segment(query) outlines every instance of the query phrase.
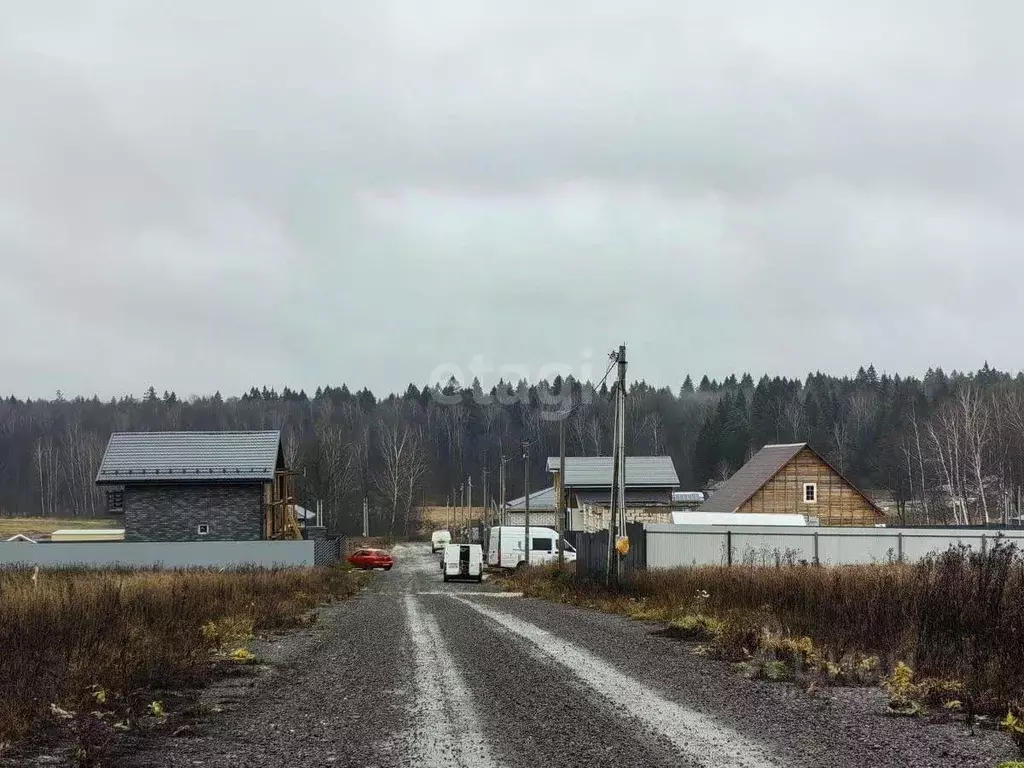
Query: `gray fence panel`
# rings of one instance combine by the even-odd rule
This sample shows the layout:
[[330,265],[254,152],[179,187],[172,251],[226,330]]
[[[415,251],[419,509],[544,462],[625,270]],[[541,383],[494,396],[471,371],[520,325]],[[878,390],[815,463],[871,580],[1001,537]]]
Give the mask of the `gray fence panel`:
[[854,532],[842,535],[829,533],[822,533],[819,528],[818,541],[818,562],[823,565],[835,565],[859,563],[868,564],[881,564],[898,561],[900,554],[900,540],[897,532],[880,529],[864,529],[865,532]]
[[342,557],[344,553],[344,543],[342,539],[338,538],[332,538],[328,539],[314,540],[314,558],[316,566],[329,566],[338,562]]
[[188,542],[98,542],[46,543],[0,542],[0,567],[18,565],[49,567],[74,566],[92,568],[115,567],[152,567],[175,568],[202,567],[306,567],[315,565],[314,541],[250,541]]
[[[645,526],[647,541],[647,568],[658,568],[736,564],[769,565],[817,561],[824,565],[869,564],[892,562],[902,558],[906,562],[916,562],[931,554],[937,554],[961,543],[979,551],[984,537],[989,547],[1000,537],[1024,548],[1024,534],[1019,529],[1003,530],[978,530],[872,528],[683,526],[658,524]],[[732,551],[730,560],[727,544],[730,540]]]
[[647,568],[664,568],[685,566],[726,565],[728,559],[726,546],[727,534],[724,530],[697,530],[681,535],[673,530],[665,532],[660,530],[666,526],[647,526]]
[[[604,581],[607,576],[608,539],[610,533],[606,530],[595,533],[577,533],[575,546],[577,550],[576,573],[579,579],[594,581]],[[626,533],[630,540],[630,551],[622,561],[621,575],[624,580],[628,580],[634,573],[647,568],[647,537],[642,525],[631,523],[627,525]]]
[[749,533],[741,529],[733,528],[731,532],[732,546],[732,564],[765,565],[798,564],[801,560],[810,563],[814,562],[814,538],[812,532],[804,533],[790,529],[778,530],[768,533]]

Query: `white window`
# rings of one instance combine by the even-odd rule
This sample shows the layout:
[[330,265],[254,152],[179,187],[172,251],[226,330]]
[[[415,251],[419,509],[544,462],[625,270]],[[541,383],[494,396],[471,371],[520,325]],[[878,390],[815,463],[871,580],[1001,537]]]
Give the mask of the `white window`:
[[208,535],[210,531],[210,525],[205,523],[197,525],[197,534],[203,536]]
[[804,502],[812,504],[817,502],[817,487],[815,483],[804,483]]

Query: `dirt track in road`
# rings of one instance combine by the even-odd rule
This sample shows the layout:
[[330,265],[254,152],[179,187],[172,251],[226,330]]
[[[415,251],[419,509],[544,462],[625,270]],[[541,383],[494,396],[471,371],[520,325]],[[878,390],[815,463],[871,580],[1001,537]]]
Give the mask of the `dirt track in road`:
[[266,655],[285,664],[243,688],[216,685],[203,696],[228,711],[207,716],[195,727],[195,738],[158,737],[118,762],[132,768],[251,766],[464,766],[468,767],[701,766],[708,768],[862,768],[876,766],[992,768],[1014,752],[1003,735],[986,731],[972,737],[963,726],[885,717],[878,691],[834,690],[812,697],[789,686],[741,680],[723,666],[693,655],[687,645],[652,635],[653,627],[596,612],[503,595],[478,584],[442,583],[439,566],[426,545],[397,548],[395,570],[380,574],[358,598],[326,608],[316,629],[277,642]]

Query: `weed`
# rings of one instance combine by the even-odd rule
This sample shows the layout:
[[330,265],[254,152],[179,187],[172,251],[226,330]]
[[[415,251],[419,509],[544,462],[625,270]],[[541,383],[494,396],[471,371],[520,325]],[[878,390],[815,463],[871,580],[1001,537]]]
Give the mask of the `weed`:
[[665,634],[682,640],[698,642],[712,642],[723,630],[723,622],[714,617],[701,614],[691,614],[671,620]]
[[958,700],[969,723],[981,714],[1002,715],[1024,688],[1024,655],[1019,652],[1024,630],[1024,602],[1016,598],[1024,591],[1024,555],[1014,546],[997,538],[982,552],[958,546],[913,565],[896,562],[874,565],[815,567],[789,565],[788,553],[757,553],[743,565],[650,570],[638,573],[619,591],[613,592],[548,568],[530,568],[512,578],[509,586],[534,596],[667,623],[666,635],[706,643],[708,655],[733,662],[746,662],[760,654],[785,663],[796,677],[812,676],[815,685],[877,685],[902,660],[914,665],[913,693],[899,701],[941,706]]
[[1024,718],[1021,717],[1011,709],[1001,723],[1001,727],[1008,732],[1020,751],[1024,753]]
[[232,659],[241,663],[255,663],[256,657],[252,652],[245,648],[237,648],[229,655]]
[[31,569],[0,570],[0,743],[18,741],[50,722],[72,729],[78,738],[81,764],[98,760],[109,733],[118,729],[105,709],[125,713],[144,711],[148,702],[143,697],[147,689],[171,689],[203,682],[210,670],[211,651],[229,648],[256,632],[292,626],[323,600],[354,594],[363,578],[339,568],[217,571],[87,571],[67,569],[48,570],[33,583]]

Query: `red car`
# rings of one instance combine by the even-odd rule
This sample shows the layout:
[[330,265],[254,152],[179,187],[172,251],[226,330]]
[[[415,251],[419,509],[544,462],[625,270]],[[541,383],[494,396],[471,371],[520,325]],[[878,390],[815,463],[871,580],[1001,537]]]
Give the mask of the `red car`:
[[348,561],[352,566],[365,570],[369,569],[382,568],[389,571],[393,566],[394,562],[391,554],[385,550],[375,549],[360,549],[349,556]]

